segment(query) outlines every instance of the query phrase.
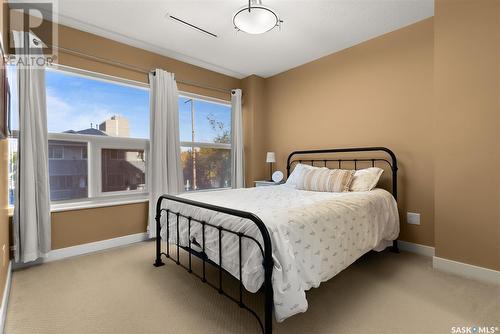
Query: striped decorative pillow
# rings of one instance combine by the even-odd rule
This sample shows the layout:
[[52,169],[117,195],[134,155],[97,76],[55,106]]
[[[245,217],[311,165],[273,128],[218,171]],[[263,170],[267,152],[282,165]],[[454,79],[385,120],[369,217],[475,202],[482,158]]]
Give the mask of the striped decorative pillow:
[[324,168],[315,168],[310,170],[304,170],[301,176],[301,179],[298,183],[297,189],[322,192],[344,192],[348,191],[355,171],[351,170],[334,169]]

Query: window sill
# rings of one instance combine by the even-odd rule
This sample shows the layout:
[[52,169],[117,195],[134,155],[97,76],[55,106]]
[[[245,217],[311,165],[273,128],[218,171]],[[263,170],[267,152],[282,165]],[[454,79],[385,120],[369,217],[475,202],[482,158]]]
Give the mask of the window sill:
[[64,203],[51,204],[51,212],[59,212],[79,210],[96,208],[123,205],[141,203],[146,202],[150,199],[146,196],[136,196],[131,198],[104,198],[92,199],[84,201]]
[[[103,197],[82,201],[78,201],[62,203],[57,203],[51,204],[51,212],[59,212],[79,210],[96,208],[114,206],[125,205],[130,204],[143,203],[149,201],[149,197],[146,195],[139,195],[137,196],[133,196],[117,198],[109,198]],[[182,194],[205,192],[221,191],[224,190],[233,189],[230,187],[225,188],[207,189],[184,192]],[[13,207],[8,207],[8,216],[12,218],[14,209]]]
[[[78,202],[65,203],[51,204],[51,213],[56,212],[72,211],[77,210],[97,208],[104,207],[124,205],[130,204],[143,203],[149,201],[149,198],[144,196],[140,197],[131,198],[109,199],[97,199]],[[8,208],[8,217],[13,217],[14,207],[10,206]]]
[[[105,198],[91,199],[83,201],[61,203],[51,204],[51,213],[56,212],[72,211],[77,210],[97,208],[104,207],[124,205],[130,204],[143,203],[149,201],[149,197],[143,195],[141,196],[137,196],[126,198]],[[11,217],[13,216],[14,207],[10,206],[8,208],[8,216]]]
[[[77,201],[62,203],[55,203],[51,204],[51,212],[60,212],[96,208],[123,205],[141,203],[149,201],[148,195],[141,194],[139,195],[130,195],[126,197],[113,197],[109,198],[103,197],[96,198],[83,201]],[[230,187],[225,188],[207,189],[183,192],[183,194],[193,193],[208,192],[220,191],[224,190],[233,189]],[[9,212],[13,211],[13,208],[11,208]]]

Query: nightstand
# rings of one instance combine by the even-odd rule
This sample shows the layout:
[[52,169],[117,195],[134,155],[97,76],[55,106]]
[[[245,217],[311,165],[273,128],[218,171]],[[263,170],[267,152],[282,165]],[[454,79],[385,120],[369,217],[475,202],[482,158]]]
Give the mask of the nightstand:
[[254,181],[255,185],[255,187],[268,186],[273,186],[278,185],[283,183],[276,183],[273,181],[268,181],[260,180],[258,181]]

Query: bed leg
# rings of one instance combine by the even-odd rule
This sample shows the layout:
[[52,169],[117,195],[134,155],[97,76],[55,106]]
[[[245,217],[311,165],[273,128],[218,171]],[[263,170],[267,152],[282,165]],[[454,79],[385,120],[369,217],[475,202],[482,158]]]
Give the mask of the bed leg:
[[264,334],[272,334],[272,327],[273,311],[272,313],[273,307],[273,302],[272,289],[266,288],[265,291],[265,301],[264,330]]
[[[160,212],[157,212],[156,219],[156,246],[156,258],[154,264],[155,267],[159,267],[164,265],[166,264],[162,262],[161,255],[161,244],[160,227],[161,229],[160,223],[160,219],[161,215],[160,214],[161,210]],[[161,200],[162,199],[158,200],[161,201]]]
[[398,241],[397,240],[393,240],[393,245],[391,249],[391,252],[395,253],[399,253]]
[[264,261],[265,276],[264,287],[265,300],[264,311],[264,334],[272,334],[273,306],[273,294],[272,279],[273,263],[272,256],[270,252],[270,247],[267,247],[266,251],[269,249],[266,259]]

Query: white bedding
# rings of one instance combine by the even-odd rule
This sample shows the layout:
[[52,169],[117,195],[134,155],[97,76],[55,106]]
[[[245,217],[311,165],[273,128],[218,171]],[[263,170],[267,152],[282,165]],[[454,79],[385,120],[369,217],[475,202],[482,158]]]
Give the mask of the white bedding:
[[[380,251],[387,247],[399,235],[399,220],[396,202],[390,193],[381,189],[363,192],[332,193],[297,190],[285,185],[275,186],[183,194],[182,197],[215,205],[252,212],[258,216],[267,226],[272,240],[274,265],[272,282],[274,291],[275,317],[280,322],[295,314],[306,311],[308,306],[305,291],[329,279],[347,267],[364,254],[372,249]],[[178,203],[168,202],[169,209],[215,225],[221,225],[231,230],[244,232],[260,241],[261,235],[254,223],[240,218]],[[244,239],[242,256],[243,262],[242,283],[249,292],[256,292],[263,283],[264,275],[260,250],[253,241]],[[238,248],[238,238],[230,233],[223,233],[222,266],[235,277],[239,279]],[[215,262],[219,263],[218,230],[206,226],[206,255]],[[180,245],[188,246],[188,227],[187,220],[181,218],[179,227]],[[191,226],[191,238],[202,244],[201,226],[193,222]],[[170,216],[170,242],[175,244],[176,238],[175,216]],[[165,218],[162,219],[161,237],[166,240]]]

